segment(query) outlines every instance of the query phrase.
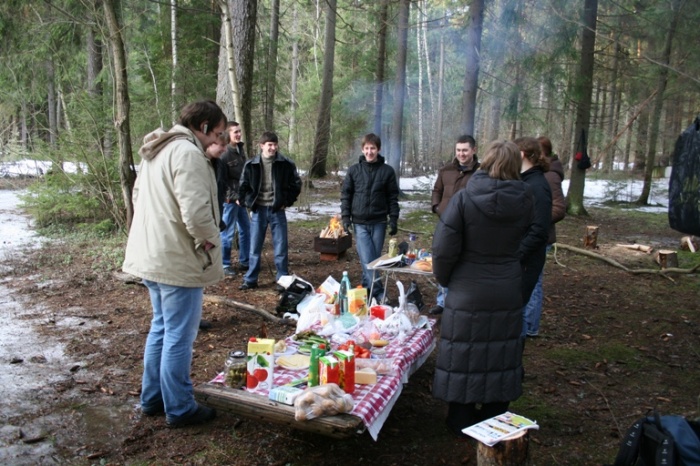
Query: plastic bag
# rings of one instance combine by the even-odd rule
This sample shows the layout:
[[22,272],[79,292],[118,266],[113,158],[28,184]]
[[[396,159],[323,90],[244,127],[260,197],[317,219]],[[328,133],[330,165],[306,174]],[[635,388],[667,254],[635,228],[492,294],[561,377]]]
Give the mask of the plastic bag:
[[308,420],[323,416],[329,416],[352,411],[354,404],[352,396],[344,392],[338,385],[333,383],[308,388],[294,400],[295,414],[295,420],[300,421]]
[[322,313],[327,312],[324,303],[326,295],[320,294],[306,296],[297,306],[297,311],[299,315],[296,328],[296,333],[306,330],[315,324],[321,321]]

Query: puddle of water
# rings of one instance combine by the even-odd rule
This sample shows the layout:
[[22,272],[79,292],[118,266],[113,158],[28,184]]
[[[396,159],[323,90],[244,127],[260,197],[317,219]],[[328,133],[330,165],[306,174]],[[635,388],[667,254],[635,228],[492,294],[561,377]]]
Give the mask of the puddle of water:
[[[0,281],[0,359],[2,366],[0,373],[0,464],[25,465],[49,465],[70,463],[96,452],[110,453],[118,448],[131,425],[130,418],[133,413],[133,403],[125,403],[116,397],[85,396],[76,385],[70,368],[81,366],[80,379],[90,379],[87,362],[71,360],[64,352],[64,345],[55,338],[35,331],[35,325],[56,325],[67,335],[102,323],[82,316],[90,313],[80,308],[71,307],[58,314],[39,306],[22,302],[8,285],[11,277]],[[18,209],[17,192],[0,190],[0,262],[22,252],[22,248],[38,246],[40,238],[31,228],[31,223]],[[38,285],[50,287],[54,284],[45,282]],[[10,270],[6,264],[0,265],[6,271]],[[100,463],[98,458],[91,463]]]

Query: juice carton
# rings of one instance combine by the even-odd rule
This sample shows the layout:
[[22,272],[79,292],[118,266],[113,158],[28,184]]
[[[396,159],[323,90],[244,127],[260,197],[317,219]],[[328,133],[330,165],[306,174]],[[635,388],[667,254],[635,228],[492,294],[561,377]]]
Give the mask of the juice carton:
[[344,350],[334,351],[333,355],[337,358],[339,365],[339,380],[338,384],[341,389],[350,394],[354,393],[355,387],[355,360],[353,351]]
[[333,383],[338,384],[339,382],[339,361],[334,356],[328,355],[319,358],[319,381],[320,385]]
[[368,313],[366,304],[367,298],[367,288],[359,287],[348,290],[347,296],[348,300],[348,312],[353,315],[360,318],[366,317]]
[[273,385],[274,357],[274,339],[262,339],[251,337],[248,343],[247,354],[247,382],[246,387],[249,389],[259,388],[266,389],[271,389]]
[[289,405],[294,405],[294,401],[304,390],[300,388],[296,387],[289,386],[283,385],[285,386],[279,386],[274,388],[269,392],[268,397],[270,400],[278,402]]

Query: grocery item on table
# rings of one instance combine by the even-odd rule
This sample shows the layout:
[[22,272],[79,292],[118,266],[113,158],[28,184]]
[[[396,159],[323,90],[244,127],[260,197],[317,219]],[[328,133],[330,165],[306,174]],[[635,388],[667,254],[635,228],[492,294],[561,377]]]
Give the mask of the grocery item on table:
[[275,340],[262,338],[250,337],[248,344],[247,381],[246,385],[248,389],[261,388],[270,388],[273,384],[274,364],[273,357]]
[[306,369],[310,367],[310,357],[305,355],[299,354],[293,354],[291,355],[285,355],[278,357],[276,363],[280,366],[286,369],[291,370],[302,370]]
[[337,384],[333,383],[305,389],[303,393],[296,397],[294,402],[295,412],[295,420],[302,421],[313,419],[322,416],[327,416],[350,412],[353,408],[354,402],[351,395],[344,393]]
[[238,389],[246,385],[247,367],[246,354],[242,351],[231,351],[226,359],[224,367],[224,376],[225,378],[224,383],[227,387]]

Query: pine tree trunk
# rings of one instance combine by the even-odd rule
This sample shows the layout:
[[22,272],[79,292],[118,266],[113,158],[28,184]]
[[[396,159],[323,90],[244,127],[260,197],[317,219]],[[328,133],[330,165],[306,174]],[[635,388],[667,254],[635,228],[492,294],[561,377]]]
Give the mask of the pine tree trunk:
[[381,136],[383,104],[383,90],[385,75],[386,51],[387,26],[388,16],[388,0],[381,0],[379,15],[379,22],[377,36],[378,47],[375,77],[374,108],[374,133]]
[[233,114],[236,122],[240,125],[242,134],[247,138],[245,129],[239,75],[238,77],[236,63],[232,20],[231,19],[231,11],[227,0],[219,0],[219,5],[222,16],[222,33],[221,35],[224,39],[221,45],[219,62],[217,92],[217,98],[225,114],[229,115]]
[[334,63],[336,16],[336,12],[337,0],[327,0],[326,18],[325,25],[324,58],[322,80],[322,85],[319,109],[312,162],[309,173],[312,178],[319,178],[326,176],[326,167],[330,135],[331,111],[331,107],[333,95],[333,79]]
[[132,195],[135,179],[135,172],[131,146],[130,129],[130,103],[128,89],[126,52],[121,34],[122,28],[118,20],[113,0],[103,0],[105,18],[109,35],[114,66],[115,97],[116,117],[114,124],[116,128],[119,147],[120,184],[126,212],[125,222],[126,230],[130,229],[134,211],[133,208]]
[[644,182],[641,194],[636,203],[642,205],[648,205],[651,188],[653,168],[655,164],[656,148],[666,86],[667,86],[669,65],[671,60],[672,43],[677,27],[680,14],[680,0],[672,0],[671,5],[671,11],[672,17],[670,25],[666,32],[666,37],[661,59],[661,64],[657,84],[657,94],[655,98],[655,104],[651,114],[650,137],[649,145],[646,157],[646,165],[644,175]]
[[[581,55],[579,71],[577,78],[575,95],[579,97],[574,135],[577,140],[582,131],[589,131],[594,63],[596,21],[598,5],[598,0],[584,0],[581,48]],[[569,189],[567,193],[567,212],[571,215],[587,215],[583,202],[583,197],[586,172],[578,167],[576,163],[572,163]]]
[[297,86],[299,62],[299,49],[298,26],[298,15],[297,4],[295,3],[293,7],[293,30],[292,56],[290,106],[289,129],[288,150],[290,155],[294,154],[296,139],[295,135],[296,129],[296,109],[298,104],[297,101]]
[[467,29],[466,52],[466,66],[463,93],[461,132],[464,134],[474,135],[477,98],[478,80],[480,64],[480,54],[485,2],[484,0],[473,0],[469,9],[470,17],[470,21]]
[[402,157],[403,115],[406,90],[407,39],[410,10],[410,0],[400,0],[399,5],[397,40],[396,67],[396,74],[394,88],[392,127],[390,138],[390,155],[388,159],[388,164],[393,168],[398,179],[400,175],[400,169]]
[[266,130],[270,131],[274,131],[274,116],[275,94],[278,49],[279,25],[279,20],[280,0],[272,0],[271,9],[269,43],[267,62],[266,91],[265,120],[264,125]]

